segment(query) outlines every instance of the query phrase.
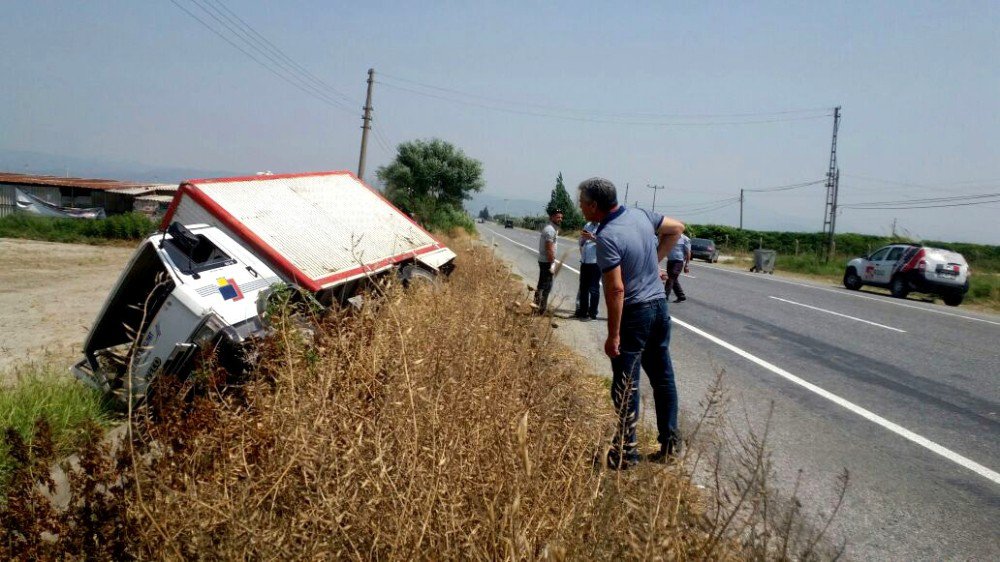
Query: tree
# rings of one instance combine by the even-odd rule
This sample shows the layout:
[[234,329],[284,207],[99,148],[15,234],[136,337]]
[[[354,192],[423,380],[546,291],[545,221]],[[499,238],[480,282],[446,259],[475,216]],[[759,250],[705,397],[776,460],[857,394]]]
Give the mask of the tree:
[[480,212],[478,216],[482,220],[486,221],[490,220],[491,216],[489,211],[488,206],[483,208]]
[[[377,169],[377,178],[385,184],[384,193],[391,202],[405,211],[414,214],[418,219],[429,227],[447,230],[454,226],[474,228],[471,222],[462,210],[462,202],[471,197],[471,193],[481,191],[484,186],[482,162],[467,156],[452,144],[439,139],[407,141],[397,146],[397,154],[393,162]],[[459,215],[466,216],[466,224],[449,224]]]
[[553,210],[560,209],[563,213],[563,219],[562,228],[565,230],[578,230],[586,223],[577,206],[566,190],[564,184],[561,171],[557,177],[556,186],[552,191],[550,200],[546,208],[546,214],[551,215]]

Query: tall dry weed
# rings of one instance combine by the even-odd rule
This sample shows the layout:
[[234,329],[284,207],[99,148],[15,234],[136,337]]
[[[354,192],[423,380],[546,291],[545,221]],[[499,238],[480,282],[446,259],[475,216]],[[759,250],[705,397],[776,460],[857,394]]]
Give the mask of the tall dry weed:
[[[126,499],[127,517],[113,521],[127,543],[127,555],[140,559],[512,559],[616,559],[651,560],[782,558],[817,558],[812,531],[781,549],[775,525],[760,527],[762,498],[767,498],[764,459],[733,477],[722,474],[720,461],[698,454],[669,465],[646,464],[621,474],[595,466],[615,430],[606,388],[573,355],[553,341],[551,323],[526,315],[528,297],[491,253],[462,238],[457,272],[437,287],[385,287],[360,310],[315,315],[285,308],[273,316],[274,335],[259,348],[257,369],[250,379],[233,385],[221,369],[208,365],[188,381],[161,381],[134,421],[133,457],[107,485]],[[721,390],[709,398],[693,432],[707,436],[723,434]],[[688,475],[706,465],[718,485],[699,492]],[[753,489],[734,502],[733,490]]]

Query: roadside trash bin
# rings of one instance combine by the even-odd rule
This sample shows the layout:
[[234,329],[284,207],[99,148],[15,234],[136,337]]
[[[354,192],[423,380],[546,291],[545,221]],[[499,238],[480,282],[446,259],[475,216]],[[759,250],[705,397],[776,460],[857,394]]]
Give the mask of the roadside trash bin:
[[754,260],[752,268],[749,270],[752,272],[759,272],[773,274],[776,256],[776,251],[767,249],[756,249],[754,252]]

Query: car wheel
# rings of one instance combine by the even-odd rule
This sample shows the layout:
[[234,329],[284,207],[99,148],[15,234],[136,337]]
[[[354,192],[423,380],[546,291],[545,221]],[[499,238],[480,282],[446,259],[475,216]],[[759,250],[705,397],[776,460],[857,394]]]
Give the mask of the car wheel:
[[710,263],[717,263],[719,259],[718,254],[716,254],[711,258]]
[[943,298],[944,303],[949,306],[959,306],[963,302],[964,298],[964,294],[951,294],[949,295],[944,295]]
[[890,286],[890,291],[893,297],[905,299],[909,292],[909,289],[903,277],[902,276],[898,276],[892,279]]
[[861,279],[857,274],[856,270],[852,267],[847,270],[843,279],[843,285],[850,290],[858,290],[862,287],[863,283]]

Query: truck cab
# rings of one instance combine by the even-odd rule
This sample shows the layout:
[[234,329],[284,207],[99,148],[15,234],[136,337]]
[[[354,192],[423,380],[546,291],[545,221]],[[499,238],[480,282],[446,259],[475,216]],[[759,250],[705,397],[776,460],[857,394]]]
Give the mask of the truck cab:
[[263,331],[261,299],[272,285],[282,281],[268,266],[218,228],[202,224],[188,227],[173,222],[165,231],[149,237],[142,242],[125,268],[94,323],[84,344],[84,358],[71,369],[77,377],[100,390],[115,395],[123,402],[143,398],[154,375],[159,372],[184,372],[200,352],[221,347],[234,351],[248,338]]

